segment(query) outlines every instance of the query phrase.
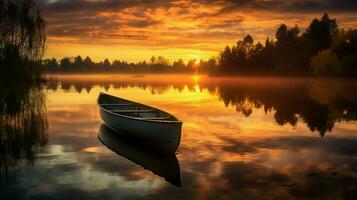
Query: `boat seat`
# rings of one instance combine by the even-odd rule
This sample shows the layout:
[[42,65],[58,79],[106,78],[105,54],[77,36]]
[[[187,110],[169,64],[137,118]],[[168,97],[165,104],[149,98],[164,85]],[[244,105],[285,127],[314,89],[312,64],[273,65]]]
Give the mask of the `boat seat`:
[[155,112],[157,111],[152,109],[150,110],[111,110],[111,112],[120,113],[144,113]]
[[134,104],[132,103],[117,103],[115,104],[101,104],[99,105],[106,106],[129,106]]
[[165,117],[157,117],[147,118],[143,118],[146,120],[167,120],[171,118],[172,117],[169,116]]
[[148,113],[144,113],[140,114],[140,117],[145,118],[149,118],[155,116],[155,113],[153,112],[146,112]]

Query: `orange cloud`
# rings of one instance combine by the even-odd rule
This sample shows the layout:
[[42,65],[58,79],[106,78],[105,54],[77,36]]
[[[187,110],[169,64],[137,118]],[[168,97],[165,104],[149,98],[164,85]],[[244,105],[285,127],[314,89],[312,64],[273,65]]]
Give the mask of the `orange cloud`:
[[257,41],[263,41],[267,37],[273,38],[276,27],[282,23],[306,27],[311,19],[318,17],[324,12],[330,12],[332,17],[336,17],[341,27],[357,27],[357,3],[349,1],[323,0],[318,3],[310,0],[293,1],[253,0],[236,1],[230,0],[191,1],[187,0],[165,1],[111,1],[107,0],[101,1],[76,0],[70,1],[56,0],[58,1],[38,0],[48,25],[48,47],[45,57],[56,57],[82,55],[88,55],[96,60],[107,57],[111,59],[117,58],[135,62],[148,59],[153,55],[162,55],[174,60],[181,58],[185,60],[199,57],[206,59],[216,55],[227,44],[231,45],[246,34],[252,34]]

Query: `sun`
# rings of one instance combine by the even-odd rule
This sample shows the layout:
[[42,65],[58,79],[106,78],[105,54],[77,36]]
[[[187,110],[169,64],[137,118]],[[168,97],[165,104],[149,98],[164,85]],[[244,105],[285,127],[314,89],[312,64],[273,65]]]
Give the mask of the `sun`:
[[200,59],[196,59],[195,63],[196,65],[200,64]]

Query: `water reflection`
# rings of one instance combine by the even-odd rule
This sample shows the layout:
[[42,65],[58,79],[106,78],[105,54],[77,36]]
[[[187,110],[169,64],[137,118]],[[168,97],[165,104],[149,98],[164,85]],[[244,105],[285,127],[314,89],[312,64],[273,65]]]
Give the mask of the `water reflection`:
[[[224,78],[176,76],[153,76],[139,77],[106,75],[101,77],[87,76],[74,76],[58,77],[58,83],[50,83],[44,91],[46,95],[47,118],[49,123],[47,144],[42,152],[36,154],[37,159],[33,166],[28,166],[17,173],[17,183],[0,186],[0,196],[6,199],[198,199],[356,199],[357,179],[357,146],[356,93],[357,82],[352,80],[324,80],[281,78]],[[168,158],[166,162],[175,163],[176,157],[179,162],[179,170],[175,170],[175,164],[167,172],[153,161],[148,164],[142,157],[146,152],[131,154],[134,150],[126,152],[131,146],[123,149],[121,145],[105,142],[114,152],[109,149],[98,140],[98,128],[101,123],[96,102],[99,92],[105,90],[111,94],[134,100],[166,110],[184,121],[180,148],[174,158]],[[319,134],[323,130],[327,130],[325,137],[321,138]],[[176,183],[182,182],[181,188],[167,182]],[[154,159],[151,154],[144,157]],[[320,121],[320,116],[328,117]],[[316,127],[313,133],[310,127]]]
[[322,79],[318,80],[293,78],[241,78],[237,79],[231,78],[201,78],[201,80],[194,77],[192,80],[188,79],[177,80],[170,82],[169,78],[161,80],[141,78],[114,78],[108,77],[108,79],[89,79],[73,76],[69,76],[61,79],[57,84],[50,85],[49,89],[55,91],[59,89],[66,91],[74,90],[79,93],[83,91],[90,92],[93,87],[99,86],[108,91],[109,88],[118,89],[124,89],[132,87],[137,87],[144,90],[150,90],[151,94],[162,94],[171,89],[176,89],[181,92],[186,89],[193,91],[199,90],[201,91],[206,90],[210,93],[218,96],[226,107],[234,106],[237,112],[241,113],[247,117],[251,116],[255,109],[263,108],[266,113],[273,112],[275,122],[280,125],[289,124],[295,128],[299,120],[306,124],[311,132],[317,132],[323,137],[327,132],[331,132],[336,122],[357,120],[357,93],[355,93],[357,86],[353,80]]
[[107,147],[119,155],[124,157],[136,163],[155,174],[162,177],[167,181],[176,186],[181,186],[180,175],[180,167],[175,154],[164,153],[141,144],[137,144],[136,142],[120,136],[109,128],[104,124],[101,124],[98,137],[101,142]]
[[45,100],[45,94],[43,93],[42,86],[30,86],[22,85],[20,86],[5,88],[1,88],[0,93],[0,176],[1,183],[14,182],[16,178],[13,173],[24,164],[33,165],[36,158],[36,154],[41,151],[42,147],[47,144],[47,124]]
[[246,116],[250,116],[255,108],[264,108],[265,112],[270,112],[274,111],[274,119],[279,125],[290,124],[295,127],[299,118],[306,123],[309,128],[312,132],[317,131],[323,137],[326,132],[330,132],[333,128],[335,123],[339,121],[344,121],[357,120],[357,94],[353,92],[357,89],[356,85],[347,85],[350,83],[329,82],[330,80],[322,81],[310,81],[306,83],[299,83],[285,85],[287,82],[280,82],[281,85],[277,84],[273,87],[269,86],[265,87],[250,87],[246,85],[230,86],[220,86],[220,96],[227,106],[231,104],[235,106],[237,111],[242,113]]

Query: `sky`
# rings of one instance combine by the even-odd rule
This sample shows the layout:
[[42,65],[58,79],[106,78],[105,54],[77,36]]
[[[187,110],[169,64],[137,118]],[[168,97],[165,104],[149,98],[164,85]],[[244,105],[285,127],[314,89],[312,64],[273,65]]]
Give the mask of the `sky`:
[[332,18],[336,18],[340,28],[357,28],[357,0],[198,0],[194,1],[186,0],[160,0],[156,1],[142,0],[36,0],[47,23],[47,42],[45,58],[61,58],[66,56],[71,57],[78,55],[83,57],[88,56],[97,61],[107,58],[112,61],[116,59],[134,62],[149,60],[151,56],[164,56],[172,62],[181,58],[186,61],[193,59],[207,59],[217,56],[225,46],[234,44],[247,34],[251,34],[256,41],[264,42],[267,37],[274,38],[275,31],[280,24],[284,23],[290,26],[297,25],[305,29],[313,18],[320,18],[326,11]]

